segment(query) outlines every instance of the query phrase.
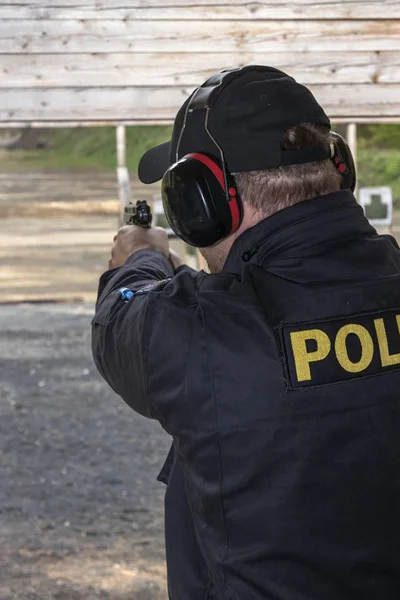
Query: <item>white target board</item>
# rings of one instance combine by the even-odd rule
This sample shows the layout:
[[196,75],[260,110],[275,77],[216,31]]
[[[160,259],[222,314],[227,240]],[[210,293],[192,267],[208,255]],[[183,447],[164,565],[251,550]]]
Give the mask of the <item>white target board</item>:
[[361,188],[359,192],[359,201],[364,210],[365,214],[372,225],[383,226],[391,226],[393,219],[393,200],[391,187],[372,187],[370,188]]

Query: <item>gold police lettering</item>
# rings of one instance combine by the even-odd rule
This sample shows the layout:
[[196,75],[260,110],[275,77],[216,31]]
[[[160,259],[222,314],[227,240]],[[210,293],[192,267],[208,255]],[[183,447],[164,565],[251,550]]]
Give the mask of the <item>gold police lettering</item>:
[[[348,323],[341,326],[337,331],[332,331],[333,322],[328,322],[328,332],[315,328],[291,332],[290,338],[294,360],[295,371],[298,382],[313,382],[316,370],[316,365],[333,357],[340,369],[349,374],[362,374],[367,371],[377,353],[379,357],[379,373],[385,368],[400,365],[400,353],[390,353],[387,331],[389,327],[384,318],[376,318],[370,317],[369,322],[361,324],[357,323]],[[356,361],[354,356],[350,357],[348,340],[350,335],[357,336],[360,348]],[[400,313],[395,316],[391,314],[392,322],[397,324],[396,334],[400,334]]]

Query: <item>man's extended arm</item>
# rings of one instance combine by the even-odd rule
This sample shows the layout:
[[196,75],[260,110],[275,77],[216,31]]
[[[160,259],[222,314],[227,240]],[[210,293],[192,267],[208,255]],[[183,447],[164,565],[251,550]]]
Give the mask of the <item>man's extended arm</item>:
[[146,417],[159,418],[152,404],[152,397],[159,395],[159,378],[167,377],[162,386],[162,394],[170,386],[175,390],[179,387],[187,354],[188,337],[190,330],[186,325],[192,316],[191,304],[196,304],[197,272],[182,264],[177,254],[170,251],[166,231],[155,228],[145,230],[130,226],[121,229],[115,237],[109,264],[110,269],[101,277],[95,316],[92,323],[92,346],[93,356],[98,369],[107,383],[135,410]]
[[[105,380],[131,407],[142,415],[154,418],[150,403],[147,385],[147,353],[151,335],[152,319],[157,293],[151,293],[151,290],[160,290],[174,275],[174,270],[170,262],[161,252],[151,249],[143,249],[130,256],[122,267],[106,272],[100,279],[98,299],[94,318],[92,322],[92,350],[96,366]],[[129,300],[122,290],[124,287],[135,293]]]

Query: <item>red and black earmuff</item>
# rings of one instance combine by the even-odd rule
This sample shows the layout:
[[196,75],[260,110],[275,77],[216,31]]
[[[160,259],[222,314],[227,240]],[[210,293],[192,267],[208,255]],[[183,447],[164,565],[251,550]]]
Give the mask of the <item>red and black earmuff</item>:
[[182,240],[195,247],[209,247],[236,232],[240,226],[243,216],[242,204],[232,176],[227,169],[222,150],[208,129],[208,118],[211,105],[211,95],[215,96],[215,92],[219,93],[227,83],[236,76],[238,69],[234,69],[213,76],[195,92],[187,105],[181,137],[182,138],[187,119],[194,110],[201,109],[205,110],[204,125],[205,131],[215,147],[215,152],[220,158],[199,152],[187,154],[170,167],[164,175],[162,182],[162,196],[165,214],[172,229]]
[[242,207],[238,192],[232,178],[228,172],[224,172],[221,163],[213,157],[200,153],[191,153],[182,158],[169,169],[164,176],[162,184],[162,194],[165,213],[172,229],[185,242],[196,247],[210,247],[238,230],[242,219]]
[[334,132],[330,132],[332,137],[334,145],[332,161],[342,177],[341,189],[343,190],[350,189],[353,193],[357,184],[355,162],[350,147],[345,139],[340,135]]

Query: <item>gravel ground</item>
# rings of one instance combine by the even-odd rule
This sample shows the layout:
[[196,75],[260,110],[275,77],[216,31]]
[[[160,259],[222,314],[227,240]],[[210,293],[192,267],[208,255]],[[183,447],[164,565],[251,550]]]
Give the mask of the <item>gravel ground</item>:
[[117,600],[166,600],[163,528],[163,506],[164,486],[155,479],[169,448],[169,440],[158,424],[141,418],[122,402],[101,379],[93,365],[90,350],[90,322],[93,309],[91,304],[0,305],[0,424],[1,446],[0,527],[0,562],[1,600],[90,600],[99,598]]

